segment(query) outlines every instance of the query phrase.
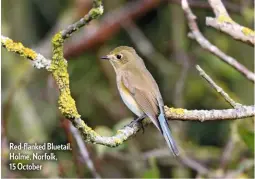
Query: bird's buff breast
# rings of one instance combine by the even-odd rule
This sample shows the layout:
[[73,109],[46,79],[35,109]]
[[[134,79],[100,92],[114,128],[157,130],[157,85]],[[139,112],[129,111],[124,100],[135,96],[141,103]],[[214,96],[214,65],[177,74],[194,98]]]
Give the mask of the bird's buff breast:
[[133,97],[129,91],[123,84],[123,83],[119,82],[121,83],[118,83],[118,87],[120,94],[121,97],[126,106],[135,114],[138,116],[142,116],[144,114],[142,110],[140,108],[136,101],[135,101]]

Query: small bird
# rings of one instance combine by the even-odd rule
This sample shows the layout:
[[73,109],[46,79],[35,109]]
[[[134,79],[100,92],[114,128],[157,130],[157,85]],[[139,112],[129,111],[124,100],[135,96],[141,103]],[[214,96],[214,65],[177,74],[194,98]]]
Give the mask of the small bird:
[[132,47],[125,46],[121,46],[116,48],[112,51],[106,56],[101,57],[101,59],[109,60],[113,67],[116,73],[116,80],[118,89],[121,97],[126,106],[135,114],[139,117],[136,120],[136,121],[144,119],[145,117],[149,117],[149,118],[162,134],[166,141],[174,156],[178,156],[179,154],[176,144],[172,136],[165,116],[163,100],[157,84],[151,74],[147,69],[143,61]]

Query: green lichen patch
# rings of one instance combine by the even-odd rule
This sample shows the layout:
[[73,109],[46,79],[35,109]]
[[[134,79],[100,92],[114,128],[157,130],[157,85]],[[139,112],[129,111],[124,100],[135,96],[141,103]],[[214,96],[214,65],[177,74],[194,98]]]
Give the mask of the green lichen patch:
[[90,10],[89,15],[91,19],[95,19],[101,15],[102,13],[102,8],[94,8]]

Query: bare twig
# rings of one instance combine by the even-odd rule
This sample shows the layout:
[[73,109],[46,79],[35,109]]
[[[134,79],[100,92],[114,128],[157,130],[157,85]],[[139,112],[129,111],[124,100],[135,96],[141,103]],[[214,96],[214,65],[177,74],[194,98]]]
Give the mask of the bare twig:
[[112,37],[112,35],[113,35],[118,32],[121,27],[121,23],[127,21],[131,19],[136,19],[147,12],[159,6],[163,1],[159,0],[141,0],[137,1],[134,1],[126,3],[123,7],[117,9],[110,12],[106,13],[100,22],[99,26],[91,33],[87,33],[77,42],[73,43],[69,43],[67,44],[67,48],[65,50],[65,57],[68,58],[76,56],[78,56],[85,51],[98,45],[101,44],[108,39]]
[[228,13],[223,4],[221,1],[222,0],[208,0],[210,5],[213,9],[214,13],[216,16],[216,17],[223,16],[230,18]]
[[[71,146],[72,150],[71,152],[72,152],[73,163],[74,163],[76,167],[75,166],[77,175],[80,179],[83,175],[83,171],[82,173],[83,168],[81,168],[81,163],[79,159],[80,159],[79,153],[79,149],[78,149],[73,136],[70,129],[70,125],[72,125],[68,119],[62,118],[61,121],[61,125],[65,131],[67,138],[67,139]],[[59,164],[60,169],[59,167],[61,173],[63,173],[62,168],[62,166],[60,162]]]
[[245,171],[249,169],[254,168],[254,160],[252,159],[246,159],[241,162],[240,163],[237,168],[236,170],[233,170],[229,172],[223,177],[224,179],[233,178],[240,178],[240,175]]
[[[188,1],[190,6],[196,8],[198,8],[211,9],[210,5],[207,1],[201,0],[190,0]],[[224,4],[228,10],[234,13],[240,13],[241,11],[241,7],[237,4],[231,3],[233,2],[223,1]],[[181,4],[181,0],[168,0],[168,2],[177,4]]]
[[183,58],[184,58],[181,63],[182,63],[182,67],[179,78],[178,79],[175,86],[174,99],[174,106],[178,107],[182,107],[184,106],[183,91],[184,91],[187,77],[189,68],[189,64],[187,55],[185,54]]
[[87,14],[82,18],[78,21],[73,24],[72,24],[62,31],[61,32],[62,38],[65,39],[69,37],[73,33],[78,30],[82,27],[87,24],[92,20],[95,19],[101,15],[102,15],[104,10],[103,11],[102,1],[100,0],[94,0],[93,3],[93,7],[89,12],[88,14]]
[[227,164],[231,158],[231,155],[235,145],[234,146],[235,142],[232,138],[231,136],[225,147],[224,148],[223,153],[221,157],[220,166],[219,168],[224,170],[226,168]]
[[231,128],[229,140],[228,141],[224,148],[221,158],[220,162],[219,169],[224,170],[226,170],[227,166],[227,165],[231,160],[235,160],[233,158],[233,154],[232,154],[234,150],[238,140],[238,137],[235,135],[238,133],[237,128],[237,121],[233,123],[232,122],[230,128]]
[[209,169],[204,166],[191,158],[190,158],[186,155],[181,155],[183,156],[179,156],[181,157],[179,158],[182,163],[190,168],[191,168],[201,174],[207,174],[209,171]]
[[84,143],[83,138],[82,140],[80,133],[79,135],[79,131],[72,125],[69,125],[70,129],[70,130],[72,133],[76,141],[80,151],[81,157],[82,155],[83,163],[84,161],[87,165],[87,166],[91,172],[94,178],[98,178],[98,179],[102,177],[97,172],[95,168],[94,164],[89,155],[86,145]]
[[171,66],[170,62],[160,53],[155,49],[153,45],[141,30],[137,27],[135,23],[134,23],[130,20],[131,21],[126,21],[121,24],[138,50],[142,55],[146,57],[147,60],[161,71],[166,76],[170,74],[169,70],[170,69],[165,67],[167,66]]
[[243,75],[249,80],[253,82],[255,82],[255,74],[250,71],[244,66],[237,61],[237,60],[232,57],[229,56],[224,53],[218,48],[212,44],[203,36],[201,32],[200,32],[195,20],[197,18],[196,17],[192,12],[187,2],[187,0],[182,0],[182,7],[186,15],[188,22],[189,27],[191,31],[189,35],[189,37],[195,39],[201,46],[203,48],[207,50],[218,57],[223,61],[228,64],[239,72]]
[[246,43],[250,45],[254,46],[255,42],[255,32],[252,30],[246,27],[244,27],[233,21],[229,15],[222,2],[220,1],[222,0],[209,0],[209,2],[211,6],[213,9],[214,13],[216,16],[216,18],[208,17],[206,19],[206,24],[215,28],[231,36],[235,39]]
[[[185,165],[201,174],[205,174],[209,172],[209,171],[206,167],[195,160],[189,157],[185,154],[186,155],[180,155],[178,158],[181,164]],[[156,149],[143,153],[143,159],[145,160],[152,157],[155,158],[159,158],[168,157],[170,154],[168,149]]]
[[198,71],[199,71],[201,76],[214,88],[217,92],[221,94],[221,95],[232,107],[237,108],[241,106],[241,104],[237,103],[232,99],[231,99],[227,93],[212,80],[198,64],[196,67]]
[[[241,107],[241,104],[237,103],[232,99],[231,99],[227,93],[223,91],[223,89],[216,84],[204,71],[198,64],[196,67],[198,71],[199,71],[201,76],[213,87],[217,92],[221,94],[221,95],[233,108],[237,108]],[[225,169],[227,163],[231,157],[231,153],[233,149],[235,144],[234,135],[232,134],[224,149],[221,159],[220,166],[220,170]],[[233,126],[232,129],[232,133],[233,133]],[[232,126],[234,124],[233,122]]]

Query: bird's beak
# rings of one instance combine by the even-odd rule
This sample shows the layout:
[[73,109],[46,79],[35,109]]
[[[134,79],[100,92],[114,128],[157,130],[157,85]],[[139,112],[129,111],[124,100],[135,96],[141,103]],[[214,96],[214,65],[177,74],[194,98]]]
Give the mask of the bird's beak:
[[108,60],[109,60],[109,57],[107,56],[102,56],[101,59]]

